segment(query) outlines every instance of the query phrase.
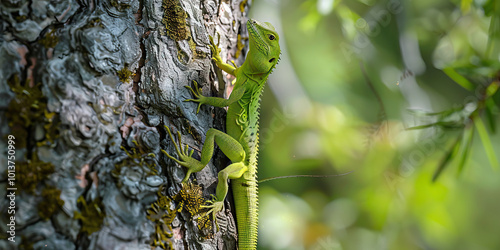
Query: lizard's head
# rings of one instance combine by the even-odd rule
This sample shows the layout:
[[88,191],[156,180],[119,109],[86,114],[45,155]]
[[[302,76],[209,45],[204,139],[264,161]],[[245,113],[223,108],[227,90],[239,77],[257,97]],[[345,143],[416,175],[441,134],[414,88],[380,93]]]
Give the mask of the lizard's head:
[[279,37],[273,26],[269,22],[261,23],[253,19],[247,20],[247,26],[249,33],[250,39],[250,53],[248,53],[247,57],[251,57],[252,67],[255,73],[266,73],[273,69],[278,62],[280,54]]

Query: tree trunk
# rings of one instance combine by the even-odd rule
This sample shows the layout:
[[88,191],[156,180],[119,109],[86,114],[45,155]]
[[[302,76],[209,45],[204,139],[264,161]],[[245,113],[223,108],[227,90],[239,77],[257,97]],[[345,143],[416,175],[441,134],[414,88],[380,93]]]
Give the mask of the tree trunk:
[[[110,0],[98,1],[72,0],[50,1],[7,0],[0,3],[0,102],[1,122],[0,189],[12,195],[0,201],[2,216],[0,228],[8,235],[0,237],[0,249],[148,249],[152,248],[197,249],[236,249],[236,226],[231,210],[232,204],[226,203],[226,212],[218,218],[220,229],[216,230],[197,207],[215,193],[217,172],[228,164],[221,152],[215,154],[212,162],[188,182],[197,184],[182,190],[187,196],[177,195],[181,189],[180,183],[187,171],[160,152],[161,148],[175,157],[176,151],[163,125],[181,133],[183,142],[199,153],[207,130],[213,127],[224,131],[225,109],[204,106],[196,115],[197,103],[182,101],[193,96],[185,87],[196,79],[206,96],[226,96],[224,90],[232,80],[213,66],[209,46],[209,35],[219,34],[223,60],[234,60],[241,66],[247,42],[245,19],[248,1],[180,0]],[[12,220],[15,225],[14,235],[11,229]]]

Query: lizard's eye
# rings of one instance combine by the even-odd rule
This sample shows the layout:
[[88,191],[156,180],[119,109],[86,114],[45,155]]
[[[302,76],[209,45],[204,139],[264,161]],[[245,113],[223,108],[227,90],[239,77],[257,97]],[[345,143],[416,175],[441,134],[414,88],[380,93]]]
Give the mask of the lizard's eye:
[[274,58],[273,58],[268,61],[271,63],[276,59]]
[[269,34],[268,37],[270,40],[275,40],[275,36],[271,34]]

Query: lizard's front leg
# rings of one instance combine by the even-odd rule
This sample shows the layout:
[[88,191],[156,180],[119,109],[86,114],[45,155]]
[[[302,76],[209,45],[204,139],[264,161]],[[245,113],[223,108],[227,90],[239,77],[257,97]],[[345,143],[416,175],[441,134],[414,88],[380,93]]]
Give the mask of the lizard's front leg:
[[210,45],[209,46],[211,50],[212,54],[212,60],[214,60],[217,66],[218,67],[229,74],[236,76],[236,71],[237,73],[238,68],[236,68],[234,63],[232,60],[233,66],[223,62],[221,57],[220,56],[221,49],[219,47],[220,38],[220,34],[217,33],[218,37],[218,41],[217,44],[215,44],[212,36],[209,36],[210,41]]
[[245,92],[245,87],[234,87],[233,91],[228,99],[215,97],[206,97],[201,94],[201,88],[198,87],[198,83],[193,80],[194,89],[189,86],[184,86],[190,90],[195,98],[191,99],[186,99],[185,102],[189,101],[198,103],[197,112],[198,113],[202,104],[210,105],[216,107],[225,107],[241,99]]

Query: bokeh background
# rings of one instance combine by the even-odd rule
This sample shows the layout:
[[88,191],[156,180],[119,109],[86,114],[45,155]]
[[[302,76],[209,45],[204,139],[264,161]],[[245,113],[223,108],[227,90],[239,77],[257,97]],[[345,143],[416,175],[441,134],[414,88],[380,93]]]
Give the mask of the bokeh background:
[[260,183],[260,208],[259,249],[500,249],[500,173],[497,166],[500,153],[500,137],[497,132],[499,93],[500,2],[492,0],[433,1],[317,0],[254,0],[249,17],[272,23],[279,32],[282,56],[277,68],[270,78],[262,102],[259,178],[304,174],[327,175],[352,172],[345,176],[321,178],[287,178]]

